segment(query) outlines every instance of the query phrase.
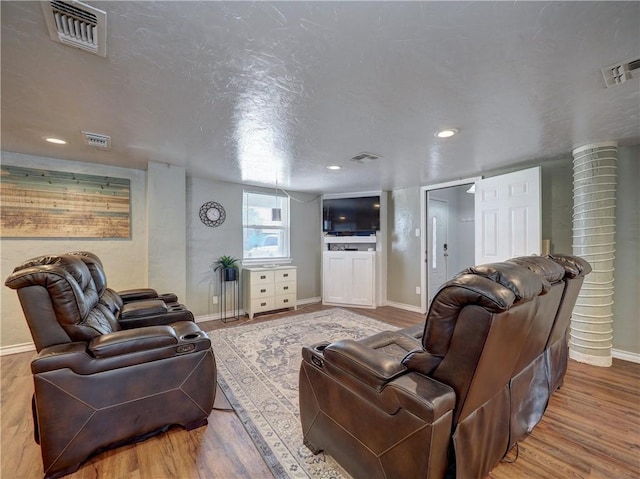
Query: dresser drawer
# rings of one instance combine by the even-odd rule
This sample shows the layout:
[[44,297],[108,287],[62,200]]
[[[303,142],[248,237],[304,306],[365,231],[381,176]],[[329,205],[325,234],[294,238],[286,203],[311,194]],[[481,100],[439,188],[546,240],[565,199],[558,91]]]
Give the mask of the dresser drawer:
[[278,308],[275,305],[274,297],[266,297],[268,298],[253,299],[251,302],[251,309],[253,313],[261,312],[276,309]]
[[270,284],[274,282],[274,271],[261,271],[257,272],[250,272],[250,281],[252,285],[265,284]]
[[282,282],[287,281],[295,282],[296,280],[296,269],[289,269],[287,270],[280,270],[274,271],[275,275],[275,281],[278,282]]
[[285,294],[295,294],[296,292],[296,283],[294,282],[284,282],[280,283],[276,283],[275,286],[275,293],[276,295]]
[[275,289],[273,283],[269,284],[251,284],[250,289],[251,298],[260,298],[272,296],[275,294]]
[[294,293],[292,294],[285,294],[276,296],[275,299],[274,309],[278,309],[294,307],[296,306],[296,294]]

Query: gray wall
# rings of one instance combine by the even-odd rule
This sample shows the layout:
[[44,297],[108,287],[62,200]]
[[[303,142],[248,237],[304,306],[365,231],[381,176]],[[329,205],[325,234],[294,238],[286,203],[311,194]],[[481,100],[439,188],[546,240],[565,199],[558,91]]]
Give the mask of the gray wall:
[[181,299],[186,298],[186,267],[185,172],[185,168],[165,164],[149,163],[147,170],[147,200],[149,276],[149,283],[159,291],[172,291]]
[[[35,256],[85,250],[94,252],[102,259],[110,284],[119,290],[146,286],[148,282],[147,225],[145,171],[76,162],[65,161],[52,158],[39,157],[8,152],[2,152],[2,164],[44,169],[127,178],[131,180],[131,237],[127,239],[53,239],[49,238],[35,239],[2,239],[0,276],[3,283],[17,264]],[[0,320],[1,328],[0,346],[10,346],[31,343],[32,339],[25,320],[15,291],[3,286],[1,290]]]
[[613,336],[613,347],[620,350],[640,354],[640,192],[640,145],[629,148],[619,147],[617,175],[616,236],[615,281],[614,300],[613,311],[614,315]]
[[[638,189],[640,182],[640,146],[630,147],[619,147],[618,157],[617,222],[616,263],[614,305],[614,349],[639,354],[640,350],[640,239],[639,228],[640,203]],[[420,202],[419,187],[393,191],[389,214],[390,222],[390,237],[392,241],[388,282],[388,301],[414,307],[420,304],[420,297],[411,293],[420,281],[420,240],[414,236],[413,229],[420,226]],[[551,240],[552,252],[572,254],[572,190],[573,176],[571,155],[562,158],[539,163],[542,169],[542,237]],[[536,165],[531,163],[519,167],[482,173],[488,177]]]
[[420,187],[398,189],[392,191],[388,209],[389,227],[389,242],[387,269],[387,300],[393,302],[420,308],[420,296],[415,294],[415,288],[420,285],[420,254],[421,238],[415,236],[415,230],[420,228]]
[[[184,169],[150,163],[150,174],[137,170],[2,152],[2,164],[127,178],[131,179],[132,235],[130,239],[2,239],[0,274],[4,280],[18,263],[35,256],[81,250],[95,252],[103,261],[110,286],[117,290],[150,286],[163,292],[170,291],[179,293],[180,299],[198,316],[218,313],[211,305],[211,263],[223,254],[242,257],[242,185],[184,177]],[[319,299],[321,292],[320,256],[321,252],[319,198],[314,195],[293,193],[293,197],[302,202],[291,200],[291,255],[298,270],[298,299]],[[32,340],[15,291],[2,287],[0,308],[1,328],[0,346],[4,347],[30,344]],[[200,222],[198,213],[202,203],[213,200],[221,203],[226,209],[227,219],[219,228],[210,228]],[[253,187],[255,191],[272,191]],[[150,191],[147,196],[147,177]]]
[[[0,274],[5,279],[16,264],[32,256],[76,250],[95,251],[104,261],[110,285],[117,289],[148,286],[148,263],[152,260],[147,250],[147,241],[152,239],[147,230],[145,171],[135,170],[2,152],[2,162],[6,164],[131,178],[132,224],[132,238],[124,240],[18,239],[2,239]],[[216,313],[211,304],[211,263],[222,254],[242,255],[241,207],[242,201],[242,185],[186,177],[186,259],[187,291],[185,301],[197,316]],[[614,313],[614,348],[640,354],[640,256],[639,231],[640,201],[638,192],[640,147],[619,147],[618,167],[616,282]],[[415,294],[415,287],[420,285],[420,238],[415,236],[415,229],[420,228],[420,187],[394,190],[390,195],[389,210],[387,299],[391,302],[419,308],[421,298]],[[318,298],[321,293],[321,247],[319,199],[311,195],[293,193],[302,203],[291,201],[292,234],[291,249],[294,265],[298,266],[298,299]],[[542,163],[542,197],[542,237],[551,239],[553,252],[571,252],[572,171],[571,156]],[[32,342],[15,292],[4,287],[0,297],[1,347]],[[227,220],[219,228],[208,228],[199,221],[198,212],[202,203],[213,200],[219,202],[226,208]],[[508,170],[486,174],[492,176]]]
[[[218,293],[218,282],[211,269],[213,262],[223,255],[230,255],[242,259],[242,211],[243,189],[259,192],[273,193],[273,189],[248,187],[238,184],[187,177],[187,297],[186,302],[196,316],[215,314],[219,313],[219,305],[212,305],[212,296]],[[321,274],[320,257],[321,253],[320,228],[320,199],[315,195],[291,192],[293,198],[301,201],[290,200],[291,230],[291,249],[292,265],[297,266],[297,294],[299,300],[319,298],[321,293]],[[199,220],[199,208],[207,201],[216,201],[225,208],[226,220],[221,226],[213,228],[205,225]]]

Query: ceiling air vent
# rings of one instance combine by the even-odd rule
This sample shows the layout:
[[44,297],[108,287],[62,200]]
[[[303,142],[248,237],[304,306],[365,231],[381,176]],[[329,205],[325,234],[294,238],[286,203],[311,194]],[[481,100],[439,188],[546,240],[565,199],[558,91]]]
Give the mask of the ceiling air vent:
[[640,58],[636,58],[605,67],[601,71],[607,88],[626,82],[628,80],[640,78]]
[[380,156],[374,154],[363,152],[351,158],[351,162],[352,161],[356,163],[363,164],[368,163],[380,158]]
[[82,130],[82,134],[84,138],[84,141],[87,145],[105,150],[109,150],[111,147],[111,136],[104,135],[83,131]]
[[49,32],[52,40],[58,42],[82,49],[106,58],[106,12],[80,2],[72,1],[51,1],[42,3],[42,7]]

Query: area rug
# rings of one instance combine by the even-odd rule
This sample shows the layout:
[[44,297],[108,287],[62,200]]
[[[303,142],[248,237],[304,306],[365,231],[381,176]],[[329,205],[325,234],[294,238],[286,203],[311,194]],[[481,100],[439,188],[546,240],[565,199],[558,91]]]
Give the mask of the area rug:
[[311,478],[334,479],[350,477],[332,458],[321,453],[315,456],[304,446],[299,416],[298,395],[298,374],[302,358],[301,347],[323,341],[333,341],[341,339],[359,339],[381,331],[398,329],[390,325],[343,309],[336,308],[209,332],[218,368],[218,383],[276,478]]

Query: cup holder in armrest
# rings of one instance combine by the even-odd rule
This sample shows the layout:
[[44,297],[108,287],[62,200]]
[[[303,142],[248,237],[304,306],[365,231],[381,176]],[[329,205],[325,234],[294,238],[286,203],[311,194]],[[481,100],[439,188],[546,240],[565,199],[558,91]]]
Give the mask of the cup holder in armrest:
[[315,352],[322,353],[325,349],[330,343],[325,341],[325,342],[320,343],[313,345],[313,349]]
[[181,340],[193,340],[198,338],[202,336],[200,333],[189,333],[180,337]]

